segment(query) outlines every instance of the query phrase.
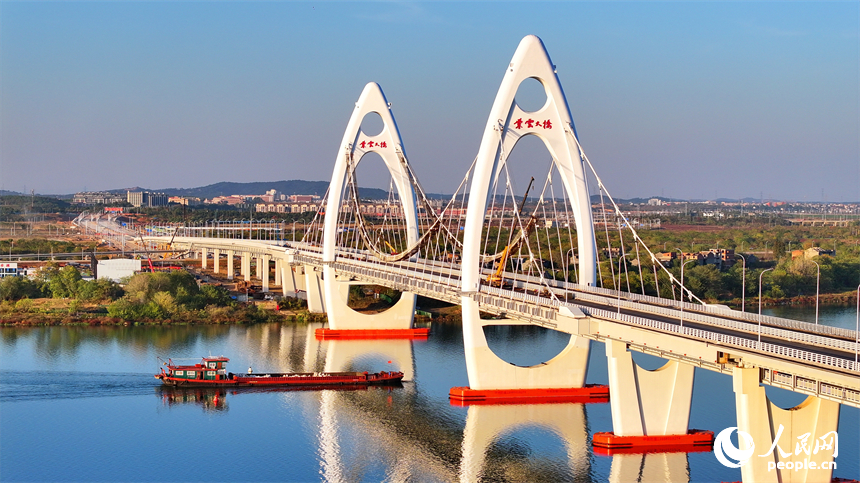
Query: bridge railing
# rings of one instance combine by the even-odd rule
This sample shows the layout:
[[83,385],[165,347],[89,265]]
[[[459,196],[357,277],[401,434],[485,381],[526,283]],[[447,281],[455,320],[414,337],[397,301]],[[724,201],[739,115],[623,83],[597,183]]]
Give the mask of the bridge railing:
[[[815,324],[765,315],[760,316],[756,313],[736,311],[715,305],[704,305],[621,291],[620,298],[647,304],[674,308],[692,312],[705,312],[724,317],[728,317],[758,324],[760,320],[764,324],[781,328],[851,339],[856,339],[855,331],[850,329]],[[570,282],[511,273],[506,273],[505,278],[517,282],[523,282],[538,285],[545,284],[552,288],[557,288],[572,292],[587,292],[614,298],[619,297],[619,291],[605,288],[583,285]]]
[[[648,305],[647,311],[653,313],[689,322],[694,322],[753,333],[759,332],[764,336],[771,336],[791,340],[795,340],[819,346],[836,348],[853,352],[858,347],[854,341],[824,337],[818,335],[776,328],[763,325],[759,326],[733,320],[710,316],[694,312],[685,312],[672,308]],[[601,303],[606,303],[608,298],[578,292],[577,299]],[[643,310],[643,305],[621,299],[620,301],[612,300],[613,303],[625,308],[636,310]]]
[[[731,346],[788,357],[831,367],[860,372],[860,365],[850,360],[806,351],[785,346],[756,341],[744,338],[687,327],[682,327],[674,324],[623,314],[571,304],[565,305],[578,308],[588,315],[605,319],[622,321],[628,324],[642,326],[699,339],[710,341],[724,345]],[[851,400],[860,402],[860,392],[852,391],[853,395]]]
[[[760,316],[756,313],[735,311],[716,306],[696,304],[688,302],[682,302],[645,295],[622,292],[620,297],[655,305],[670,305],[674,307],[683,307],[685,311],[692,311],[705,312],[748,321],[757,324],[760,319],[763,324],[790,329],[824,334],[838,337],[855,338],[855,330],[828,326],[764,315]],[[606,295],[612,297],[617,297],[620,292],[610,289],[570,284],[575,286],[577,290]]]

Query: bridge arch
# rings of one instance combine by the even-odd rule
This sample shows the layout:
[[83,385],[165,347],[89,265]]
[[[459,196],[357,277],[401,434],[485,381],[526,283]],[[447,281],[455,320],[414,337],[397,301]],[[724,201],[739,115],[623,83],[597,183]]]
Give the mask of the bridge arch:
[[[375,153],[379,155],[390,173],[400,201],[402,213],[406,222],[406,240],[409,245],[416,243],[418,236],[418,226],[415,191],[409,176],[405,152],[399,130],[390,109],[390,105],[378,84],[372,81],[366,85],[356,103],[339,148],[326,201],[323,235],[323,281],[325,306],[331,329],[402,329],[411,327],[416,298],[414,294],[404,293],[396,304],[384,313],[371,316],[359,314],[347,306],[342,286],[349,281],[338,280],[332,263],[337,259],[337,241],[338,223],[349,183],[356,166],[367,153]],[[381,131],[374,134],[365,132],[360,128],[366,116],[376,118],[377,114],[382,123]]]
[[[554,168],[558,170],[574,213],[579,257],[579,283],[593,286],[596,279],[596,246],[585,170],[568,104],[552,63],[543,43],[537,36],[529,35],[521,41],[507,69],[490,113],[476,160],[471,186],[464,232],[461,281],[464,342],[470,389],[528,389],[562,387],[583,387],[585,380],[589,348],[589,340],[573,336],[563,352],[545,365],[529,368],[514,366],[498,358],[490,349],[483,331],[486,321],[481,321],[477,301],[473,297],[481,288],[482,236],[491,188],[499,178],[505,165],[506,153],[511,152],[519,141],[526,136],[536,136],[543,142],[553,159]],[[523,110],[517,103],[515,97],[521,84],[530,79],[537,80],[546,92],[546,101],[538,111],[530,112]]]

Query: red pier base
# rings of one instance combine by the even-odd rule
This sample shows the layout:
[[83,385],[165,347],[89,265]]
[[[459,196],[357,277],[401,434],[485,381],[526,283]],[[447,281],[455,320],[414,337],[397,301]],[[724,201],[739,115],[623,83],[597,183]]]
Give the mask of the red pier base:
[[430,328],[399,329],[367,329],[345,330],[336,330],[323,328],[315,329],[315,338],[318,340],[343,339],[425,339],[429,337]]
[[709,451],[713,445],[714,437],[714,431],[691,429],[686,434],[676,435],[642,436],[617,436],[611,432],[604,432],[594,433],[593,442],[594,451],[605,454],[624,453],[671,452],[688,452]]
[[520,389],[473,390],[468,387],[455,387],[450,390],[449,395],[450,404],[456,406],[464,406],[482,404],[533,404],[567,402],[590,403],[604,403],[609,401],[609,390],[607,385],[587,385],[580,388],[554,388]]

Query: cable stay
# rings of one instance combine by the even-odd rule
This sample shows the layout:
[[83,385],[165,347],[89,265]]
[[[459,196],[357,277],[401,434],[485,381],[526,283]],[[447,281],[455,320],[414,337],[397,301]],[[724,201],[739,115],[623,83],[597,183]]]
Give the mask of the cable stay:
[[[607,196],[614,208],[616,215],[624,221],[631,231],[636,242],[642,245],[649,255],[653,264],[660,265],[662,269],[673,282],[678,284],[681,290],[686,292],[690,300],[694,300],[703,305],[708,305],[685,287],[678,280],[663,264],[658,262],[654,254],[641,238],[629,220],[620,209],[598,175],[595,169],[582,148],[577,138],[568,125],[565,130],[568,135],[578,147],[582,159],[588,165],[598,184],[601,193],[605,191]],[[611,250],[608,246],[609,252],[611,258]]]

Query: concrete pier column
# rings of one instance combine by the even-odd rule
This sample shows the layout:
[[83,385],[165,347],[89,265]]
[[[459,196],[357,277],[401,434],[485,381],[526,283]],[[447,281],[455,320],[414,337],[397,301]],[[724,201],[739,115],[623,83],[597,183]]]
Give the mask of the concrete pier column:
[[220,250],[218,249],[214,249],[213,252],[213,269],[214,273],[219,273],[220,271]]
[[350,285],[362,285],[363,283],[344,280],[338,280],[333,268],[325,267],[326,282],[324,286],[326,311],[328,315],[329,328],[333,330],[400,330],[412,328],[417,295],[404,291],[396,304],[385,311],[371,315],[359,313],[347,306]]
[[207,261],[208,253],[206,248],[201,248],[201,268],[206,270],[207,266]]
[[470,390],[530,390],[556,388],[582,388],[585,384],[590,346],[590,341],[586,338],[572,335],[564,350],[548,361],[528,367],[514,365],[498,357],[490,348],[483,329],[485,325],[524,325],[528,323],[511,320],[481,320],[477,302],[469,296],[462,296],[461,301],[463,322],[464,346],[469,384]]
[[320,273],[315,271],[313,266],[305,266],[305,282],[307,294],[308,310],[312,313],[325,313],[325,302],[323,282]]
[[228,280],[234,280],[234,262],[235,252],[232,250],[227,250],[227,276]]
[[258,273],[261,272],[262,286],[262,292],[266,293],[269,292],[270,268],[270,255],[263,255],[258,258]]
[[[764,482],[797,483],[828,482],[833,478],[830,466],[834,461],[833,455],[838,449],[837,431],[839,418],[839,403],[810,396],[797,406],[789,409],[780,408],[768,400],[764,387],[760,385],[762,368],[737,368],[733,368],[733,385],[736,401],[738,439],[740,452],[749,452],[748,460],[740,461],[742,478],[745,483],[760,483]],[[728,440],[734,428],[729,428],[715,438],[715,452],[721,443],[721,436]],[[749,441],[742,433],[749,435]]]
[[242,254],[242,265],[241,270],[244,281],[250,281],[251,277],[251,273],[250,262],[251,258],[249,253],[246,252]]
[[296,275],[294,269],[287,262],[283,261],[280,265],[281,281],[282,295],[287,296],[296,296],[297,289],[296,282]]
[[262,280],[263,267],[262,260],[262,256],[253,257],[255,258],[255,263],[256,277],[258,280]]
[[277,257],[274,261],[274,285],[278,286],[282,286],[281,277],[281,265],[285,262]]
[[613,431],[616,436],[646,436],[687,435],[694,375],[694,366],[671,361],[655,371],[648,371],[636,365],[625,343],[608,339],[605,344],[608,361],[608,370]]

